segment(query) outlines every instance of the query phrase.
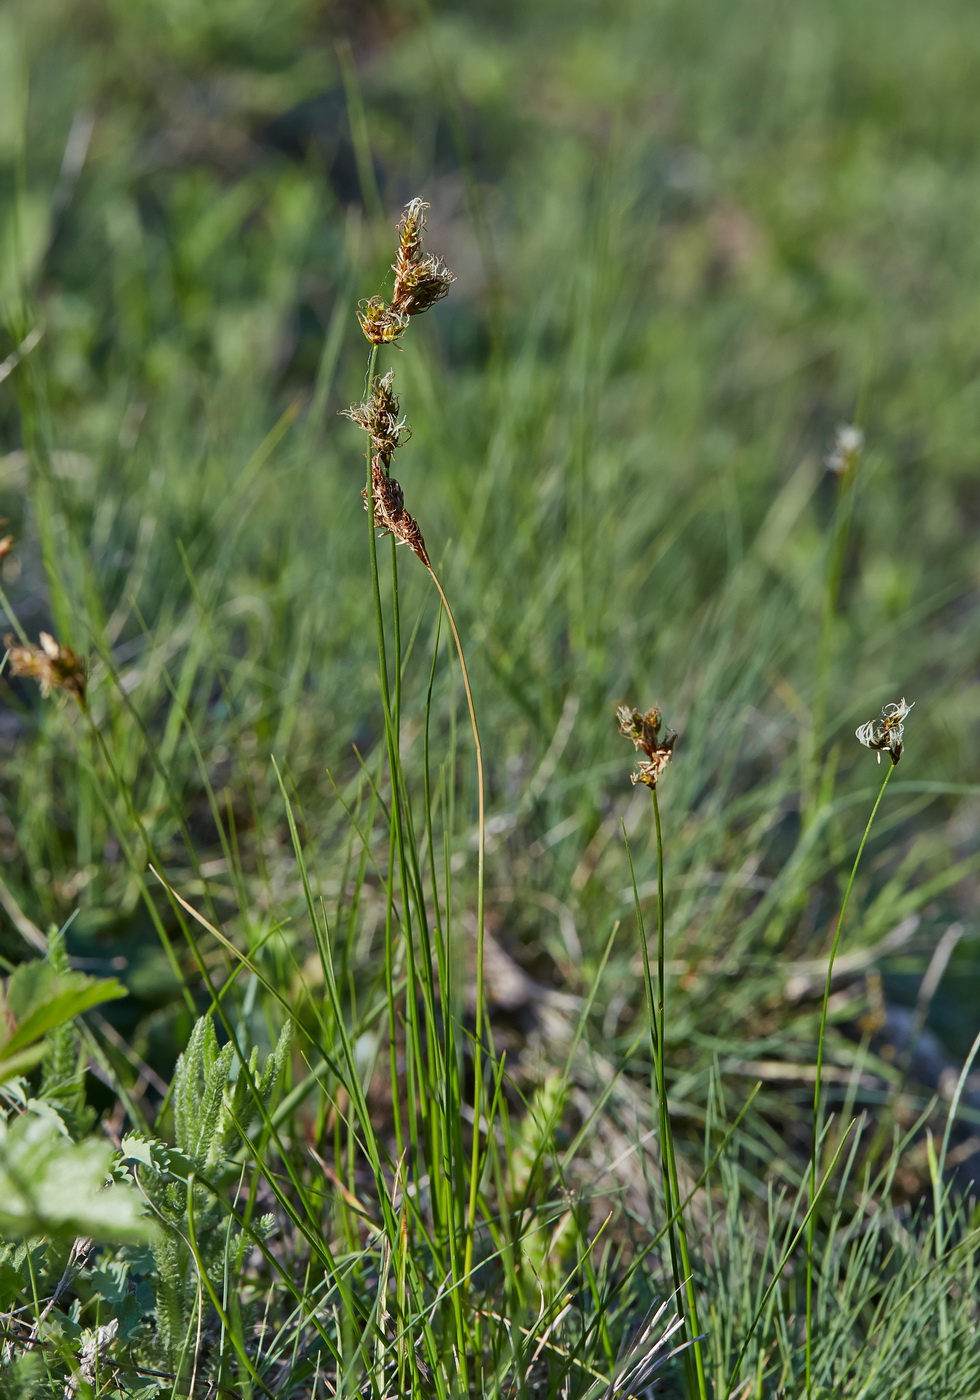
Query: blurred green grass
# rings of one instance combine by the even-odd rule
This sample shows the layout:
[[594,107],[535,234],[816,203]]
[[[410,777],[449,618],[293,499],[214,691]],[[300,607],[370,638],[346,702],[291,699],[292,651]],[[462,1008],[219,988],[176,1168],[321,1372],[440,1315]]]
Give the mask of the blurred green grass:
[[[413,432],[400,476],[470,643],[491,780],[491,929],[525,967],[553,987],[587,987],[613,924],[632,908],[619,822],[627,820],[645,897],[653,871],[647,810],[630,796],[614,704],[658,702],[682,736],[665,791],[673,956],[689,970],[670,1035],[698,1084],[713,1055],[805,1054],[814,1026],[780,998],[792,966],[825,951],[842,881],[877,775],[851,734],[888,699],[916,699],[905,758],[873,843],[850,939],[870,946],[909,913],[921,919],[910,953],[919,968],[951,919],[968,922],[958,958],[975,949],[977,650],[978,204],[972,153],[980,103],[967,40],[977,21],[966,0],[790,6],[780,3],[473,6],[113,3],[11,2],[0,19],[3,354],[39,323],[45,337],[0,389],[0,507],[18,541],[2,583],[29,633],[48,625],[94,659],[93,688],[121,780],[173,876],[250,940],[298,907],[273,754],[286,769],[325,888],[342,891],[346,822],[325,771],[349,785],[380,736],[360,497],[363,444],[335,412],[361,395],[364,352],[352,322],[357,297],[382,287],[396,212],[415,193],[432,201],[431,241],[459,276],[451,297],[393,361]],[[109,956],[144,920],[92,754],[80,765],[71,717],[15,687],[6,694],[0,847],[15,900],[41,925],[77,914],[78,950]],[[822,462],[840,422],[865,430],[832,649],[819,654],[835,496]],[[153,944],[138,935],[153,987],[136,1044],[179,1045],[188,1021]],[[420,643],[406,676],[406,736],[418,735],[429,663]],[[632,939],[621,935],[611,965],[605,1020],[616,1040],[618,982],[637,968]],[[430,635],[434,613],[425,580],[403,566],[405,616]],[[447,732],[459,697],[440,675],[439,704]],[[976,1027],[965,1015],[949,1052],[962,1054]]]

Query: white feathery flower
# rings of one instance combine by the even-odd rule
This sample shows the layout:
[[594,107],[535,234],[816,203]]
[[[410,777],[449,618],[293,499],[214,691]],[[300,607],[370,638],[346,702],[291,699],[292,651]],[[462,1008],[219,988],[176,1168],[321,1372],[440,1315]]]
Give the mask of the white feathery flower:
[[863,430],[852,424],[842,424],[837,428],[833,447],[825,459],[825,464],[829,471],[842,474],[849,470],[855,458],[863,448],[864,440]]
[[882,708],[880,719],[870,721],[858,727],[855,732],[856,737],[862,745],[875,751],[879,764],[883,752],[889,752],[893,766],[899,762],[903,751],[904,724],[915,702],[907,702],[903,697],[900,701],[887,704]]

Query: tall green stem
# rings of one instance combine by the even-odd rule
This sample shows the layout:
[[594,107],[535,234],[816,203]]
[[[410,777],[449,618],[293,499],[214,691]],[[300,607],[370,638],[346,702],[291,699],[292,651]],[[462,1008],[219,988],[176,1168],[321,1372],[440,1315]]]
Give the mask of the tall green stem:
[[829,956],[819,1026],[813,1104],[813,1142],[810,1165],[810,1211],[807,1230],[805,1365],[807,1398],[812,1396],[813,1273],[816,1212],[818,1161],[822,1131],[822,1113],[821,1094],[825,1039],[833,971],[843,923],[857,872],[875,818],[895,765],[890,762],[882,782],[862,836],[849,876],[836,926]]
[[[367,509],[370,566],[387,755],[391,786],[390,820],[391,826],[388,869],[386,883],[385,942],[385,974],[389,1029],[389,1053],[393,1116],[398,1154],[404,1151],[397,1057],[397,1020],[395,1011],[394,970],[395,965],[394,932],[394,898],[395,862],[400,832],[400,804],[397,739],[394,729],[383,608],[381,595],[374,504],[372,451],[367,452],[365,493]],[[370,396],[377,366],[378,346],[373,344],[368,359],[366,396]]]
[[689,1367],[693,1372],[699,1400],[708,1400],[696,1294],[692,1274],[683,1211],[680,1207],[681,1196],[667,1095],[665,1068],[665,1015],[666,993],[665,948],[665,895],[663,835],[657,788],[652,788],[657,844],[658,908],[657,975],[657,1001],[653,1011],[656,1041],[655,1065],[658,1096],[667,1221],[674,1220],[668,1235],[675,1288],[679,1294],[683,1287],[686,1306],[685,1326],[691,1345]]
[[484,958],[485,948],[485,779],[482,746],[469,676],[461,641],[452,610],[440,580],[430,565],[429,571],[440,597],[453,637],[459,662],[474,743],[477,773],[478,803],[477,927],[474,1051],[474,1118],[467,1214],[464,1274],[468,1277],[472,1268],[480,1169],[480,1137],[484,1098],[483,1070],[485,1021]]

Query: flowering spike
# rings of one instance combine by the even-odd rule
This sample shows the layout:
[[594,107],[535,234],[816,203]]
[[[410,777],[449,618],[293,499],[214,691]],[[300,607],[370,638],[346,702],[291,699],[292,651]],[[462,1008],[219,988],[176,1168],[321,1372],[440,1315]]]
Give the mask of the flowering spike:
[[635,748],[646,756],[639,760],[637,770],[630,774],[633,785],[641,783],[653,789],[672,757],[673,747],[677,737],[673,730],[665,728],[662,737],[660,733],[663,722],[661,711],[656,706],[643,713],[629,706],[624,705],[617,708],[620,733],[632,741]]
[[364,334],[370,343],[378,345],[394,342],[403,334],[408,325],[408,317],[388,306],[382,297],[374,296],[360,302],[358,308],[358,319]]
[[456,278],[436,257],[427,256],[408,268],[403,276],[396,278],[396,286],[392,302],[392,309],[409,316],[421,314],[447,295],[450,287]]
[[373,380],[371,398],[366,402],[354,405],[340,412],[370,434],[372,453],[382,456],[386,469],[403,436],[408,431],[405,421],[398,418],[399,402],[392,388],[394,372],[389,370],[384,376],[378,376]]
[[62,689],[74,695],[82,709],[86,710],[86,682],[84,665],[81,659],[70,647],[60,645],[49,633],[41,631],[39,638],[40,646],[19,646],[11,635],[5,636],[4,641],[7,648],[11,673],[37,680],[45,697],[54,689]]
[[864,444],[864,435],[861,429],[851,424],[842,424],[837,427],[833,447],[825,459],[825,464],[828,470],[838,475],[845,475],[858,459]]
[[[426,567],[431,567],[421,532],[415,519],[405,510],[403,492],[397,480],[386,472],[377,457],[372,460],[372,492],[375,526],[383,532],[393,535],[398,542],[407,544]],[[367,491],[363,489],[362,494],[367,509]]]
[[409,202],[398,225],[399,239],[396,262],[393,266],[397,278],[401,271],[410,266],[421,257],[421,239],[426,223],[425,212],[431,205],[417,196]]
[[379,295],[359,302],[358,317],[363,333],[369,342],[377,346],[397,341],[407,328],[411,316],[421,314],[446,296],[455,278],[437,257],[422,254],[421,242],[425,224],[425,211],[430,205],[416,197],[406,207],[398,227],[399,239],[395,261],[392,265],[395,278],[390,305]]
[[879,765],[883,752],[888,752],[893,766],[899,762],[903,752],[904,724],[915,702],[907,703],[903,697],[899,702],[891,702],[882,708],[880,720],[868,722],[858,727],[855,732],[856,737],[861,744],[875,751]]
[[453,275],[438,258],[430,255],[423,256],[421,249],[422,234],[425,226],[425,211],[430,206],[417,197],[407,205],[399,226],[399,242],[395,262],[391,268],[396,274],[390,308],[394,313],[409,316],[421,314],[445,296],[454,280]]

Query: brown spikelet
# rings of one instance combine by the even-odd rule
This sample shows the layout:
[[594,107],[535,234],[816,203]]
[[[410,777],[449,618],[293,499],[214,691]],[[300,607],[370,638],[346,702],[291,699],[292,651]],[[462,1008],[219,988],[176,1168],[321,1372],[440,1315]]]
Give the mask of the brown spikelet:
[[393,314],[411,317],[422,313],[446,296],[454,280],[453,275],[437,257],[422,254],[422,236],[425,226],[425,211],[430,205],[417,197],[407,205],[399,226],[399,241],[395,261],[392,266],[395,277],[390,309]]
[[426,256],[406,268],[403,274],[397,275],[392,302],[392,309],[410,317],[422,313],[447,295],[455,277],[436,257]]
[[395,277],[390,305],[379,295],[360,301],[357,314],[363,333],[371,344],[378,346],[397,341],[407,328],[411,316],[421,314],[446,296],[455,278],[437,257],[422,254],[421,243],[425,222],[425,210],[430,206],[416,197],[406,207],[398,227],[399,238],[395,261],[392,266]]
[[368,341],[376,346],[396,341],[404,332],[408,325],[408,317],[387,304],[381,296],[374,296],[359,302],[357,314],[362,330]]
[[59,644],[49,633],[41,631],[39,646],[19,646],[9,634],[4,637],[11,673],[37,680],[44,695],[48,695],[53,689],[61,689],[74,695],[82,709],[86,709],[86,683],[84,665],[81,659],[70,647]]
[[[415,519],[405,510],[403,493],[400,484],[385,471],[379,459],[372,460],[372,492],[375,524],[382,532],[392,534],[398,542],[408,545],[426,567],[431,567],[421,532]],[[367,491],[363,489],[362,494],[367,508]]]
[[370,434],[372,453],[382,457],[386,468],[390,465],[390,460],[408,430],[404,420],[399,420],[399,402],[392,389],[393,370],[382,376],[378,376],[373,379],[371,398],[363,403],[354,405],[340,412]]
[[431,206],[417,196],[409,202],[398,225],[399,240],[394,269],[397,278],[421,257],[421,240],[425,225],[425,211]]
[[643,753],[644,758],[638,761],[638,769],[631,774],[632,784],[641,783],[653,789],[672,757],[673,747],[677,736],[673,730],[665,728],[662,737],[660,732],[663,723],[661,711],[656,706],[644,713],[625,705],[617,708],[617,717],[621,733],[632,741],[635,748]]

